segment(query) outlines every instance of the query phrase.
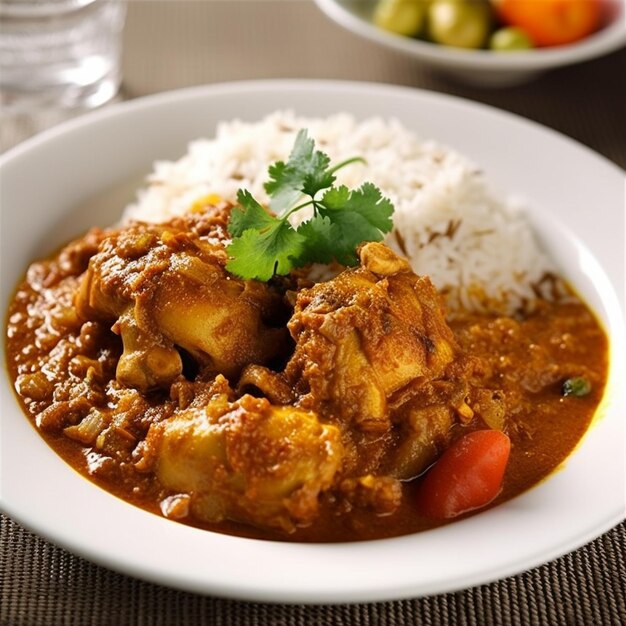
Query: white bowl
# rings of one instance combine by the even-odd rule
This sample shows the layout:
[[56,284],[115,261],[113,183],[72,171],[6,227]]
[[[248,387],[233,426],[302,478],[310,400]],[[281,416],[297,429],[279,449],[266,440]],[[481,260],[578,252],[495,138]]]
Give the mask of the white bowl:
[[457,80],[469,84],[486,87],[503,87],[524,83],[551,69],[584,61],[610,53],[626,44],[626,9],[623,0],[610,0],[610,23],[594,34],[574,44],[549,48],[539,48],[526,51],[499,53],[487,50],[460,49],[436,44],[388,32],[374,25],[370,20],[375,2],[368,0],[315,0],[320,9],[335,22],[357,35],[381,45],[399,51],[439,70]]
[[[565,466],[533,489],[493,509],[434,530],[386,540],[338,544],[299,544],[252,540],[218,534],[172,522],[132,506],[82,478],[47,446],[22,412],[5,371],[0,377],[0,508],[28,528],[75,553],[125,573],[190,591],[262,601],[291,602],[366,602],[446,592],[512,575],[570,551],[611,528],[624,517],[624,355],[623,173],[616,166],[581,145],[536,124],[486,106],[438,94],[388,86],[316,81],[265,81],[188,89],[150,97],[96,111],[31,139],[0,158],[0,306],[3,318],[16,285],[31,260],[50,254],[71,237],[79,235],[90,226],[110,224],[118,218],[141,174],[148,174],[155,159],[181,157],[189,140],[214,134],[217,122],[226,119],[256,120],[277,109],[291,108],[300,115],[323,116],[346,110],[361,119],[377,115],[396,118],[410,130],[453,147],[479,164],[498,188],[523,193],[534,209],[531,217],[547,249],[605,325],[612,342],[610,376],[601,414]],[[4,345],[1,341],[0,361],[4,362]]]

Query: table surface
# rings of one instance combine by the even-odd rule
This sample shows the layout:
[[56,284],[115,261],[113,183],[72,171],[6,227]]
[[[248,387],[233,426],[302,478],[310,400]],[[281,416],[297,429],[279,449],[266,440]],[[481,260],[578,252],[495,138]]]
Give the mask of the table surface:
[[[356,38],[328,21],[310,0],[181,0],[149,1],[131,0],[124,38],[124,81],[120,99],[129,99],[169,89],[226,81],[266,78],[324,78],[359,80],[406,85],[457,95],[505,109],[549,126],[580,141],[626,169],[626,49],[578,66],[556,70],[527,85],[489,91],[453,83],[419,63]],[[180,592],[123,576],[80,559],[32,534],[5,516],[0,516],[0,624],[20,625],[45,624],[217,624],[221,625],[270,624],[295,626],[314,624],[524,625],[532,624],[603,625],[626,625],[626,522],[581,549],[521,575],[461,592],[405,601],[372,604],[307,607],[238,602]],[[0,125],[0,151],[4,151],[29,136],[69,116],[58,112],[43,112],[36,115],[3,116]]]

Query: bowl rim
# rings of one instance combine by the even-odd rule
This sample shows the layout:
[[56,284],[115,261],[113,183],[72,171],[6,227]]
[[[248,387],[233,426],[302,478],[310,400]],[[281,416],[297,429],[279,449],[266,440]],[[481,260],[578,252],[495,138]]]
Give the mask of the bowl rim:
[[518,71],[523,72],[546,69],[572,64],[607,54],[626,45],[626,5],[620,1],[615,2],[618,12],[610,23],[594,33],[578,42],[569,45],[532,49],[499,54],[487,49],[464,49],[441,45],[385,31],[359,16],[347,6],[347,2],[340,0],[314,0],[318,7],[332,20],[345,29],[379,44],[418,58],[422,58],[435,65],[455,67],[461,69],[475,69],[493,71]]

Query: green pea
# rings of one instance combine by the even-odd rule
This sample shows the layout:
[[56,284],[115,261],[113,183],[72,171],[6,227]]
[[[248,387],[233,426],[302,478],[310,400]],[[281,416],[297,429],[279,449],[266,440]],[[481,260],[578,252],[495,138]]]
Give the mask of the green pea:
[[585,377],[574,377],[564,381],[562,388],[562,396],[573,396],[580,397],[588,395],[591,391],[591,384]]

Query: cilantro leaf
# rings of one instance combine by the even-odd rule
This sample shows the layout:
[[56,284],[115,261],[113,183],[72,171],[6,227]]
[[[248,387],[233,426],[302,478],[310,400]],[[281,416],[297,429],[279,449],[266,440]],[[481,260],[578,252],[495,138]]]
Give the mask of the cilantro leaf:
[[371,183],[364,183],[359,190],[350,191],[344,186],[331,189],[325,193],[319,204],[318,209],[320,215],[329,219],[335,227],[334,232],[335,258],[344,265],[356,265],[358,261],[355,248],[364,241],[379,241],[383,239],[383,233],[388,232],[392,226],[391,216],[393,212],[393,206],[389,200],[383,197],[379,189]]
[[339,228],[327,217],[324,217],[318,214],[298,227],[297,231],[304,239],[303,251],[299,259],[298,265],[305,265],[309,263],[329,263],[335,258],[336,254],[335,243],[340,236]]
[[228,224],[228,232],[233,237],[238,237],[242,235],[245,230],[253,228],[262,230],[273,225],[278,221],[276,217],[272,216],[257,202],[249,191],[241,189],[237,192],[237,197],[240,207],[233,207]]
[[232,273],[245,279],[255,279],[263,281],[267,281],[276,274],[281,275],[287,274],[294,266],[293,260],[300,256],[303,248],[304,238],[294,230],[287,221],[275,220],[274,224],[263,231],[250,228],[233,240],[226,250],[231,258],[225,268]]
[[332,188],[325,192],[320,202],[327,210],[341,210],[348,202],[350,198],[350,190],[344,185]]
[[[266,281],[276,274],[287,275],[293,268],[316,262],[329,263],[334,259],[346,265],[357,265],[356,249],[363,241],[381,241],[385,232],[391,231],[393,206],[372,183],[365,183],[359,189],[350,191],[346,186],[333,187],[336,171],[351,163],[364,161],[359,157],[348,159],[331,167],[329,157],[316,149],[313,140],[309,138],[306,130],[300,130],[297,135],[294,147],[287,162],[279,161],[269,167],[270,180],[264,186],[270,196],[271,214],[248,191],[240,189],[237,196],[239,205],[232,209],[227,231],[233,239],[227,249],[230,258],[225,269],[242,278]],[[314,209],[313,216],[294,229],[287,219],[291,214],[311,204]],[[309,196],[310,201],[298,204],[303,196]],[[315,197],[321,190],[326,190],[321,199]]]
[[320,151],[316,151],[314,141],[308,137],[307,130],[303,129],[298,132],[294,146],[287,162],[280,161],[270,166],[269,171],[270,180],[264,185],[265,189],[270,196],[270,208],[279,217],[284,216],[304,194],[313,196],[321,189],[331,186],[335,179],[332,173],[327,172],[330,162],[329,156]]
[[391,219],[394,209],[390,200],[382,196],[381,192],[374,184],[366,182],[358,190],[349,191],[344,185],[331,189],[324,194],[321,203],[329,212],[348,211],[357,213],[363,217],[372,227],[384,232],[390,231],[393,224]]
[[306,175],[303,181],[302,190],[304,194],[309,196],[312,198],[316,195],[318,191],[331,187],[337,178],[328,170],[323,171],[319,170]]

